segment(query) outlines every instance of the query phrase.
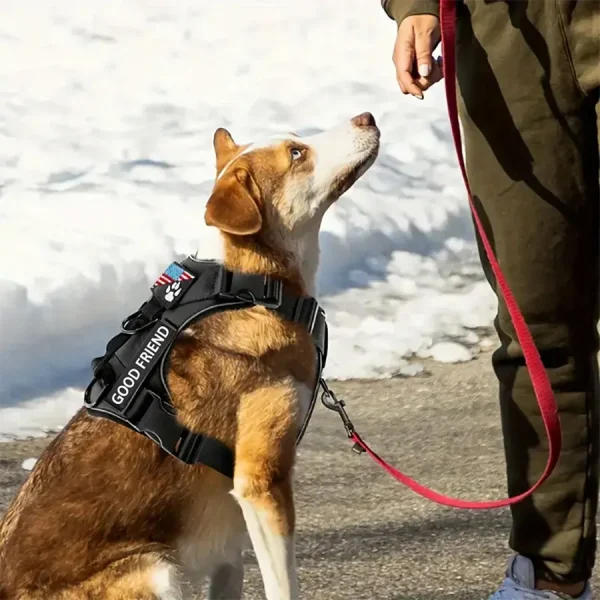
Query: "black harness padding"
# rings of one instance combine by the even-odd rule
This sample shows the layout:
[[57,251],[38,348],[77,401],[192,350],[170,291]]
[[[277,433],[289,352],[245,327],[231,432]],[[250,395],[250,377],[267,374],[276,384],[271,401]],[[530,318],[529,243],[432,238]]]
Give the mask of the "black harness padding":
[[303,436],[313,411],[327,354],[327,326],[324,311],[313,297],[300,297],[287,293],[281,281],[266,277],[228,271],[216,261],[201,261],[189,256],[182,264],[172,263],[178,271],[185,271],[186,276],[168,284],[154,285],[150,299],[122,322],[122,331],[108,342],[105,355],[92,361],[94,378],[86,390],[84,404],[89,414],[117,422],[150,438],[169,454],[188,464],[203,464],[229,477],[233,477],[234,452],[221,441],[186,429],[177,420],[165,374],[170,349],[180,333],[187,327],[203,318],[221,311],[263,306],[290,321],[304,326],[312,337],[317,353],[317,370],[314,393],[306,416],[299,430],[297,444]]

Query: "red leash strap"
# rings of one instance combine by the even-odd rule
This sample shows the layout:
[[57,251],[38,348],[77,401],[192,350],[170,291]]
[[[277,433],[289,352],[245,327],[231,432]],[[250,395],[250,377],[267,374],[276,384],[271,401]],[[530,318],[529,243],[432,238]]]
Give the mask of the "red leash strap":
[[474,502],[457,499],[446,496],[427,488],[390,465],[375,453],[369,447],[355,431],[345,412],[343,401],[337,400],[327,387],[324,394],[330,394],[329,403],[323,401],[328,408],[332,408],[331,404],[337,402],[338,406],[333,409],[340,413],[349,436],[355,444],[355,449],[362,449],[394,478],[421,496],[439,504],[459,509],[493,509],[515,504],[530,496],[549,477],[557,463],[561,449],[561,430],[557,407],[547,374],[530,332],[520,311],[510,288],[499,265],[474,204],[463,155],[457,105],[455,37],[456,11],[456,0],[441,0],[441,22],[443,67],[449,117],[459,164],[468,194],[470,206],[476,226],[498,285],[501,290],[521,346],[543,420],[549,444],[549,453],[545,470],[537,482],[527,491],[517,496],[502,500]]

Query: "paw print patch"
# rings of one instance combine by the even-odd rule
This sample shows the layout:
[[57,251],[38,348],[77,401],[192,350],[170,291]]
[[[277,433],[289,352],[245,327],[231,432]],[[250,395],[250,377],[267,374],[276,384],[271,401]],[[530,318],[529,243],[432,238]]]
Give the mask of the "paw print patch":
[[157,279],[151,289],[154,296],[164,308],[171,308],[171,305],[176,304],[178,300],[184,295],[189,287],[193,284],[195,277],[194,275],[182,267],[179,263],[173,262]]
[[180,295],[181,291],[181,284],[178,280],[168,285],[165,291],[165,300],[170,303],[172,303],[176,297]]

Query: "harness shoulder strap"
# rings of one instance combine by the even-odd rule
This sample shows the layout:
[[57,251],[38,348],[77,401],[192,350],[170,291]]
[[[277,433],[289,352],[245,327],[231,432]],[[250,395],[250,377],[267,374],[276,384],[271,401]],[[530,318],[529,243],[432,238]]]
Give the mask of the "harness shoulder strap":
[[[270,277],[229,271],[214,261],[199,261],[193,257],[189,257],[181,264],[195,274],[198,270],[203,271],[209,265],[218,270],[212,281],[214,288],[213,293],[223,302],[235,302],[237,308],[247,308],[251,306],[262,306],[273,311],[286,320],[300,324],[309,332],[317,350],[322,356],[323,367],[325,366],[328,348],[328,334],[325,311],[312,296],[297,296],[286,292],[281,281]],[[180,310],[176,317],[178,321],[185,319],[185,313]],[[185,298],[186,303],[190,300]]]

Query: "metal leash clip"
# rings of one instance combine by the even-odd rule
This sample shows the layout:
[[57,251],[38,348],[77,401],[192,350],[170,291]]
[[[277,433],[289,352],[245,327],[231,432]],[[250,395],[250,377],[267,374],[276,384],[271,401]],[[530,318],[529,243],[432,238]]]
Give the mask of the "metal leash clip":
[[[338,398],[332,390],[328,386],[324,379],[320,379],[320,385],[323,391],[321,397],[321,401],[326,408],[339,414],[349,438],[353,439],[355,432],[354,426],[345,409],[345,404],[344,400]],[[358,454],[364,453],[366,451],[356,442],[351,449]]]

